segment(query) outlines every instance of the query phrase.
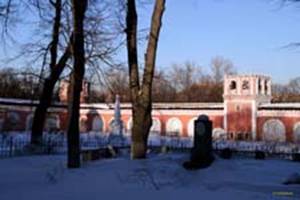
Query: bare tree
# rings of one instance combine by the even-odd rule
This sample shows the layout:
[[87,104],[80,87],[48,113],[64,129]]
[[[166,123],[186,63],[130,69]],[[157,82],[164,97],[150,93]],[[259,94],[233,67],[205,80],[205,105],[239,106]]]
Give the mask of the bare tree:
[[107,86],[108,84],[108,92],[111,99],[107,99],[107,101],[111,101],[113,97],[114,97],[118,94],[119,95],[122,102],[129,102],[130,100],[129,86],[128,79],[128,72],[122,69],[118,70],[119,69],[113,69],[108,73],[107,82],[108,80]]
[[38,145],[42,143],[42,137],[43,129],[46,117],[47,111],[51,103],[52,98],[55,85],[63,71],[64,67],[65,67],[67,62],[71,56],[71,43],[69,43],[61,57],[60,57],[58,61],[58,52],[59,38],[61,26],[62,2],[61,0],[56,0],[56,2],[50,1],[55,11],[53,22],[52,36],[52,40],[49,45],[50,57],[50,65],[49,63],[50,72],[49,76],[45,79],[42,91],[37,108],[35,110],[33,121],[31,136],[31,144]]
[[280,84],[276,83],[272,85],[272,97],[273,95],[272,101],[275,102],[299,102],[300,100],[300,78],[298,77],[293,79],[292,79],[286,84]]
[[215,56],[211,61],[211,74],[212,80],[216,83],[222,83],[224,75],[229,74],[234,74],[236,73],[234,67],[233,63],[231,61],[220,56]]
[[156,53],[162,21],[162,17],[165,9],[165,0],[156,0],[153,11],[149,36],[147,48],[145,56],[145,65],[143,74],[142,83],[140,83],[138,65],[137,35],[137,27],[138,19],[135,0],[128,0],[127,3],[126,29],[128,58],[129,74],[129,84],[131,96],[133,124],[132,130],[132,134],[131,157],[134,159],[145,158],[146,156],[148,135],[152,124],[152,119],[151,115],[152,107],[152,84],[154,73],[156,57]]
[[172,85],[172,83],[168,78],[165,73],[165,70],[156,70],[154,77],[154,79],[152,89],[152,93],[153,101],[156,102],[171,102],[176,100],[176,90]]
[[74,36],[73,34],[72,46],[74,61],[73,66],[74,70],[72,74],[72,90],[71,97],[68,112],[69,110],[67,137],[68,135],[68,168],[80,168],[80,141],[79,135],[80,97],[85,69],[85,63],[84,32],[84,25],[85,13],[87,9],[88,4],[88,0],[72,0],[73,26]]
[[177,89],[177,91],[180,91],[188,88],[199,78],[201,74],[200,70],[201,70],[199,66],[198,66],[194,63],[188,61],[183,64],[173,64],[171,67],[170,75],[169,78],[171,81],[173,85],[173,87]]
[[39,91],[35,90],[35,89],[38,84],[38,77],[34,75],[32,69],[28,68],[24,69],[20,69],[4,67],[0,69],[0,97],[11,98],[31,99],[32,97],[36,97],[35,100],[38,99],[39,93]]
[[291,93],[300,95],[300,77],[296,77],[298,78],[295,78],[289,81],[288,86],[289,90]]
[[8,34],[9,24],[10,18],[11,20],[11,15],[14,11],[15,5],[13,1],[14,0],[2,0],[4,1],[0,2],[0,18],[1,26],[0,28],[2,37],[7,34]]
[[[8,19],[17,18],[15,9],[20,10],[22,8],[26,11],[36,11],[38,18],[33,20],[39,20],[38,27],[33,41],[26,43],[22,51],[16,58],[21,59],[24,64],[37,65],[41,72],[39,74],[41,83],[36,89],[41,92],[39,103],[35,111],[32,129],[31,143],[36,145],[41,143],[42,139],[42,134],[46,116],[47,110],[51,103],[54,89],[58,81],[63,75],[67,77],[72,69],[70,62],[72,57],[71,52],[72,29],[71,5],[71,1],[67,0],[50,0],[46,1],[34,0],[24,1],[10,0],[6,0],[0,3],[2,17],[0,21],[8,25]],[[85,32],[86,39],[85,41],[86,53],[85,57],[91,70],[91,77],[95,71],[100,71],[103,66],[108,65],[109,67],[114,65],[112,57],[120,46],[118,39],[120,33],[114,30],[112,23],[109,6],[111,6],[111,1],[102,0],[101,4],[96,0],[92,0],[90,3],[91,8],[87,14],[87,20]],[[52,26],[52,31],[49,31],[49,26]],[[19,24],[23,23],[20,19]],[[41,90],[38,88],[42,86]]]

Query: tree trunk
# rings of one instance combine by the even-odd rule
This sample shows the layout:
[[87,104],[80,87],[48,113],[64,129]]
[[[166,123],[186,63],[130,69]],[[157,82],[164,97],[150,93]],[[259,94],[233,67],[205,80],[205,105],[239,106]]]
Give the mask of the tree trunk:
[[134,159],[139,159],[146,158],[147,148],[147,144],[149,132],[152,124],[151,109],[151,105],[148,105],[148,108],[143,107],[144,102],[139,105],[133,106],[133,120],[132,135],[131,154],[131,158]]
[[47,78],[44,84],[42,93],[40,98],[39,103],[36,108],[34,114],[33,122],[32,126],[31,139],[31,144],[36,145],[41,145],[42,143],[42,135],[45,122],[47,113],[47,110],[50,105],[55,83],[51,80]]
[[85,69],[85,61],[84,38],[84,22],[85,12],[87,8],[87,0],[72,0],[73,11],[73,29],[74,35],[72,48],[73,52],[74,62],[73,66],[74,70],[72,76],[72,92],[70,101],[69,106],[69,112],[68,129],[67,133],[68,137],[68,168],[80,168],[80,143],[79,128],[80,106],[80,96],[82,88],[82,83],[84,75]]
[[56,2],[52,4],[55,10],[55,14],[52,32],[52,40],[50,44],[50,69],[51,71],[49,77],[45,81],[43,87],[42,93],[39,100],[39,103],[34,113],[31,135],[31,144],[36,145],[41,145],[42,141],[42,135],[47,113],[47,109],[48,109],[51,103],[53,92],[55,85],[61,74],[71,54],[69,45],[57,64],[57,48],[59,41],[59,37],[61,17],[61,10],[62,12],[61,4],[61,0],[56,0]]
[[[51,73],[49,77],[45,80],[41,96],[39,100],[39,103],[34,113],[31,136],[31,144],[36,145],[40,145],[42,141],[42,135],[45,122],[47,113],[47,109],[48,109],[51,103],[52,98],[55,85],[59,78],[67,62],[71,55],[71,46],[69,41],[69,44],[64,53],[57,64],[56,64],[55,68],[52,69],[50,73]],[[73,39],[71,35],[70,40]]]
[[161,21],[165,7],[165,0],[156,0],[152,16],[151,25],[147,50],[145,57],[145,65],[142,86],[140,86],[138,69],[137,42],[137,16],[135,0],[127,0],[127,16],[126,21],[127,27],[126,31],[127,37],[128,65],[129,65],[130,87],[132,107],[133,124],[132,131],[131,159],[135,159],[146,158],[147,144],[149,132],[152,125],[152,118],[151,114],[152,110],[152,84],[154,73],[157,47],[160,30],[162,25]]

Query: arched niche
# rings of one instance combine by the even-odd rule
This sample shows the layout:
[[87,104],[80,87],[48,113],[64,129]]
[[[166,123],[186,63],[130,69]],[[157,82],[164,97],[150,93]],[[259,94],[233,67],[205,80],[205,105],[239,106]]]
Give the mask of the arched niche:
[[198,118],[196,117],[192,118],[191,120],[189,120],[187,129],[188,131],[188,136],[190,137],[194,137],[194,126],[195,120]]
[[6,119],[3,125],[5,125],[6,129],[7,130],[11,131],[16,129],[16,128],[19,124],[21,121],[20,122],[20,117],[19,113],[15,112],[9,112],[7,115]]
[[[150,134],[160,134],[161,132],[161,121],[157,118],[153,117],[155,118],[152,118],[152,125],[150,129]],[[128,132],[131,132],[133,124],[133,121],[131,116],[127,122],[126,127],[126,128]]]
[[29,114],[28,116],[27,114],[26,121],[26,125],[25,130],[27,131],[31,131],[32,130],[33,118],[34,117],[33,114]]
[[132,117],[131,116],[127,122],[126,127],[126,129],[129,131],[131,131],[133,123]]
[[263,139],[264,141],[285,142],[286,140],[286,131],[285,126],[281,120],[277,119],[268,119],[263,125]]
[[300,122],[298,122],[294,125],[293,130],[293,138],[294,142],[300,143]]
[[167,122],[166,127],[166,133],[167,135],[178,136],[182,135],[182,124],[181,120],[175,117],[172,117],[174,118],[170,118]]
[[92,131],[98,132],[102,132],[103,130],[104,122],[102,118],[100,118],[102,117],[98,115],[94,117],[92,123]]
[[88,120],[87,116],[84,115],[80,117],[79,124],[80,132],[82,133],[87,132],[88,123],[87,125]]
[[52,114],[52,115],[47,116],[46,121],[45,128],[47,132],[51,132],[55,131],[54,132],[59,130],[60,128],[60,120],[58,115],[56,115]]
[[102,117],[97,115],[97,117],[96,115],[93,119],[92,126],[92,131],[98,132],[102,132],[104,128],[104,122],[102,118]]
[[225,139],[226,137],[226,133],[224,129],[220,128],[214,128],[212,134],[212,138],[215,140],[221,139]]
[[150,130],[150,134],[160,134],[161,132],[161,121],[157,118],[153,117],[155,118],[152,118],[152,125]]

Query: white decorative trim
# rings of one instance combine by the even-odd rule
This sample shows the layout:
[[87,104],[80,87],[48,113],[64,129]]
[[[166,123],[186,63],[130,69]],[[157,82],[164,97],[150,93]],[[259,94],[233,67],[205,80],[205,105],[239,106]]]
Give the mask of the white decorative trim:
[[158,110],[153,110],[152,112],[152,116],[170,115],[175,116],[197,116],[201,114],[207,115],[210,116],[223,116],[223,110],[216,110],[218,111],[212,110],[164,110],[156,111]]
[[257,117],[299,117],[300,119],[300,111],[296,110],[298,111],[288,110],[290,111],[278,110],[274,110],[270,111],[264,110],[259,110],[257,113]]
[[237,98],[228,100],[224,100],[224,105],[225,103],[225,101],[229,101],[231,103],[252,103],[253,99],[254,98],[246,99],[240,99],[241,97],[240,96]]

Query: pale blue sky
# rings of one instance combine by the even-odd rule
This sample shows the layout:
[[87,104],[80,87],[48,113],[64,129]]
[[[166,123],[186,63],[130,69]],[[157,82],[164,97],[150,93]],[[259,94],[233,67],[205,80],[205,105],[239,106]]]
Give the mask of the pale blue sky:
[[295,4],[282,7],[278,2],[266,0],[168,0],[165,15],[163,21],[163,27],[159,45],[157,64],[160,66],[168,66],[173,63],[183,62],[187,60],[192,60],[204,66],[208,66],[212,57],[219,55],[232,60],[240,73],[263,73],[272,76],[273,80],[277,82],[287,82],[291,77],[300,76],[300,50],[283,49],[282,47],[292,42],[296,42],[300,41],[300,6]]
[[[282,47],[292,42],[300,42],[300,4],[294,4],[281,6],[280,0],[167,0],[166,9],[163,20],[163,26],[159,44],[157,59],[157,66],[161,67],[167,67],[174,63],[182,63],[186,61],[192,61],[204,67],[207,72],[212,57],[218,56],[222,56],[233,61],[239,73],[261,73],[272,76],[274,82],[286,83],[289,79],[300,76],[300,49],[287,49]],[[141,19],[140,28],[144,28],[149,26],[151,11],[148,7],[139,9],[140,14],[139,19]],[[25,28],[32,26],[29,24],[26,26],[21,26],[15,35],[19,41],[35,36],[25,34],[29,31]],[[16,51],[16,45],[7,49],[10,53]],[[0,50],[0,59],[7,56]],[[127,60],[126,54],[121,54],[124,60]],[[139,54],[143,59],[143,53]]]

